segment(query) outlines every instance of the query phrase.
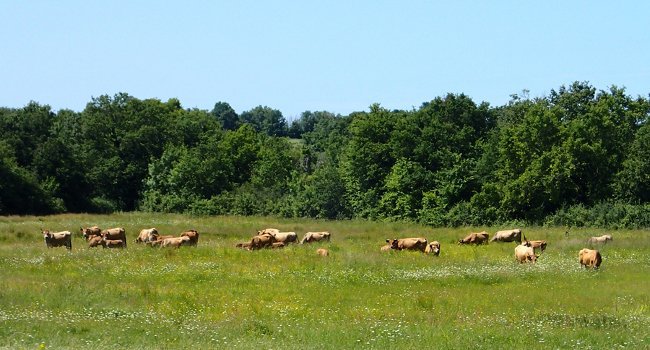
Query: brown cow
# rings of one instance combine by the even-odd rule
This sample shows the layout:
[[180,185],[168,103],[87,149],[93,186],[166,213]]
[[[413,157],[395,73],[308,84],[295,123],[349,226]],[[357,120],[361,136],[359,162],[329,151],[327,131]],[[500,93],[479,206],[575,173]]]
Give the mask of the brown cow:
[[602,257],[599,251],[585,248],[579,251],[579,260],[581,267],[583,266],[587,269],[589,268],[598,269],[602,262]]
[[90,248],[101,246],[104,246],[105,249],[105,244],[102,237],[100,236],[93,236],[88,240],[88,244]]
[[529,262],[535,263],[538,257],[538,256],[535,255],[534,250],[529,244],[521,244],[516,246],[514,251],[516,260],[520,263]]
[[94,226],[86,228],[80,227],[80,231],[83,237],[87,241],[91,239],[92,237],[97,236],[101,236],[101,229],[97,226]]
[[588,243],[591,244],[598,244],[602,243],[605,244],[609,241],[613,241],[613,239],[611,235],[606,234],[606,235],[599,236],[597,237],[593,237],[589,238]]
[[522,242],[522,231],[519,229],[510,229],[512,230],[507,230],[497,231],[494,236],[490,241],[491,242],[497,241],[502,242],[512,242],[514,241],[520,243]]
[[423,252],[425,252],[428,243],[426,238],[413,238],[391,239],[386,239],[386,243],[391,246],[391,249],[400,250],[417,250]]
[[303,237],[300,243],[301,244],[310,243],[325,240],[329,242],[332,235],[328,232],[307,232]]
[[474,244],[478,245],[480,244],[487,243],[489,238],[489,234],[487,232],[483,231],[482,232],[476,233],[471,233],[464,238],[460,240],[459,240],[458,244]]
[[101,240],[103,240],[102,246],[105,248],[126,248],[126,243],[124,240],[118,239],[106,239],[105,237]]
[[532,241],[527,241],[534,250],[537,249],[541,250],[540,251],[540,252],[544,252],[547,246],[547,242],[544,240],[530,240]]
[[258,235],[253,237],[249,243],[249,245],[248,249],[250,250],[254,250],[268,247],[272,247],[273,243],[275,243],[275,239],[272,235],[268,234],[264,234],[262,235]]
[[184,232],[179,236],[183,237],[187,237],[189,238],[189,242],[188,245],[195,246],[198,244],[199,236],[199,235],[198,231],[192,229]]
[[151,228],[149,229],[143,229],[140,231],[139,236],[135,239],[135,243],[145,243],[157,240],[159,236],[159,234],[156,228]]
[[158,247],[162,244],[165,239],[170,238],[174,238],[174,236],[170,235],[166,235],[162,236],[158,236],[156,240],[147,242],[145,243],[151,247]]
[[425,249],[425,253],[428,254],[432,254],[435,256],[439,256],[440,252],[440,243],[437,241],[433,241],[428,243]]
[[45,243],[48,248],[64,246],[70,251],[72,247],[71,239],[72,235],[70,231],[52,232],[48,230],[41,230],[44,238]]
[[180,248],[180,246],[186,246],[191,245],[190,241],[191,241],[190,237],[186,236],[181,236],[183,237],[173,237],[164,239],[160,245],[162,248],[169,247],[176,248]]
[[124,247],[126,248],[127,242],[124,228],[110,228],[112,229],[107,229],[102,231],[101,233],[102,237],[103,237],[108,240],[122,240],[123,242]]
[[320,248],[316,250],[317,255],[325,257],[329,256],[329,250],[322,248]]

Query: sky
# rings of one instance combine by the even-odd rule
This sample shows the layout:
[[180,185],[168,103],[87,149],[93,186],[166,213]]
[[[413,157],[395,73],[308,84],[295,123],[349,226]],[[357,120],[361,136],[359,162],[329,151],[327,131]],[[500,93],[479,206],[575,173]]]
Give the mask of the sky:
[[211,110],[217,101],[227,102],[239,113],[261,105],[280,110],[289,121],[299,117],[303,111],[327,111],[343,115],[366,110],[375,102],[389,109],[411,109],[446,93],[465,93],[478,104],[484,101],[495,107],[507,103],[512,95],[528,89],[530,97],[540,97],[575,81],[587,81],[599,90],[612,86],[625,87],[628,95],[649,97],[650,89],[650,1],[496,1],[384,1],[380,0],[310,1],[286,0],[264,1],[146,1],[22,1],[0,0],[0,106],[20,108],[33,101],[52,106],[52,110],[69,109],[81,112],[93,97],[124,92],[138,98],[179,99],[183,107]]

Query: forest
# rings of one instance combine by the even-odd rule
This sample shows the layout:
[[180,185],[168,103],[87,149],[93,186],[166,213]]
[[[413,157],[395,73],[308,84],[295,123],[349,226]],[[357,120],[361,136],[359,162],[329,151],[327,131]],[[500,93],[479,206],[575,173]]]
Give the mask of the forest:
[[650,228],[650,99],[626,94],[625,89],[613,86],[601,91],[587,82],[576,82],[551,90],[547,96],[530,98],[526,91],[511,95],[507,105],[478,104],[465,94],[446,94],[410,110],[389,110],[375,103],[368,110],[341,115],[325,111],[306,111],[289,123],[279,110],[261,105],[239,114],[226,102],[216,102],[212,111],[183,107],[180,100],[139,99],[124,93],[94,97],[81,112],[65,109],[53,111],[50,106],[33,101],[21,108],[0,108],[0,215],[38,215],[69,212],[107,213],[118,211],[171,212],[199,215],[262,215],[332,219],[364,218],[372,220],[417,222],[433,226],[492,225],[510,222],[573,227]]

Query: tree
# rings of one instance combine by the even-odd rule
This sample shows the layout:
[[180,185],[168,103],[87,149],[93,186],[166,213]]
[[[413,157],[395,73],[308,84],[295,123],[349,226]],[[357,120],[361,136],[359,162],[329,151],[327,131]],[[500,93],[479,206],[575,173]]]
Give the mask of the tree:
[[287,123],[281,112],[266,106],[257,106],[251,110],[243,112],[240,116],[240,123],[247,123],[252,125],[256,131],[265,133],[270,136],[287,136]]
[[224,102],[217,102],[214,107],[210,113],[221,125],[223,129],[228,130],[236,130],[239,125],[239,117],[232,107],[228,103]]

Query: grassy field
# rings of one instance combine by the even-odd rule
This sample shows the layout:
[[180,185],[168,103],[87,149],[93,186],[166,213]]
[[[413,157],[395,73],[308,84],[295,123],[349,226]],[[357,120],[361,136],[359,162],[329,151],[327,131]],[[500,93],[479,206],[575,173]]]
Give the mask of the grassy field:
[[[534,266],[515,263],[513,242],[476,247],[459,246],[454,243],[468,232],[486,229],[492,235],[497,228],[434,229],[412,224],[345,221],[290,220],[254,217],[193,217],[178,215],[126,213],[110,215],[62,215],[43,217],[0,217],[0,348],[23,349],[52,348],[125,349],[231,348],[236,349],[445,349],[474,348],[499,349],[548,348],[612,349],[617,348],[650,348],[650,235],[648,231],[628,231],[572,230],[567,238],[564,228],[522,228],[529,239],[548,239],[549,247]],[[332,232],[331,243],[291,246],[282,250],[245,251],[233,247],[266,226],[299,233],[324,230]],[[133,243],[139,229],[156,226],[162,234],[177,234],[192,227],[201,233],[198,248],[152,249]],[[125,226],[129,242],[127,250],[89,249],[79,234],[79,227],[96,224],[103,228]],[[412,252],[379,252],[386,238],[422,236],[442,242],[441,256],[434,257]],[[577,261],[577,251],[585,246],[588,235],[613,234],[614,242],[600,248],[604,259],[600,271],[582,270]],[[74,231],[73,250],[45,247],[39,228]],[[316,247],[327,247],[332,254],[326,258],[315,255]]]

